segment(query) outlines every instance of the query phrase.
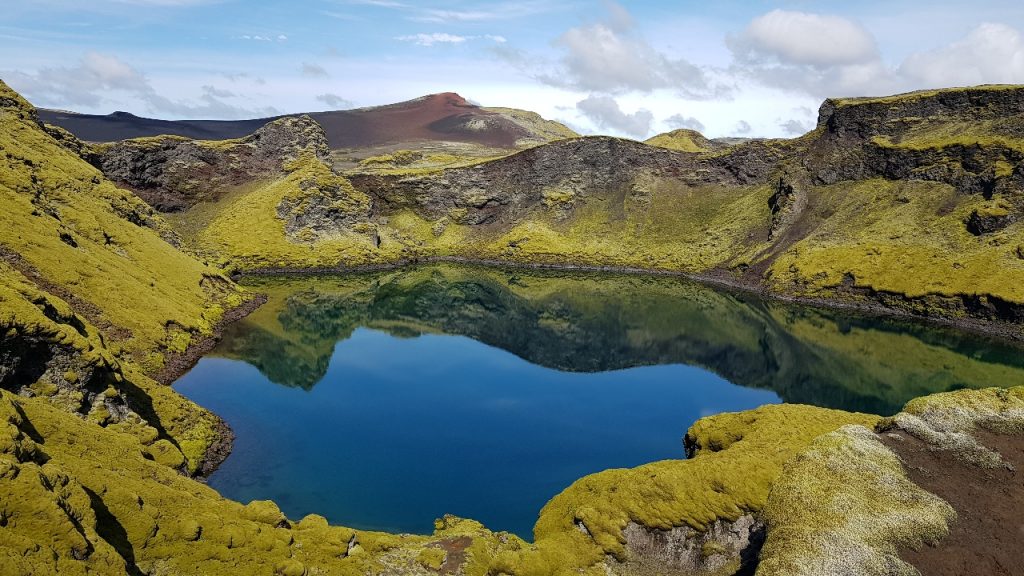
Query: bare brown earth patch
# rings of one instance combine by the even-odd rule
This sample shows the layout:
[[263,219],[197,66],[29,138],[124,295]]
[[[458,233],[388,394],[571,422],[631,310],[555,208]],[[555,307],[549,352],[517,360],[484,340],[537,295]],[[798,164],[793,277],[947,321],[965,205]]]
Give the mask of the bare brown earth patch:
[[901,550],[901,558],[916,567],[923,576],[957,576],[969,574],[995,576],[1024,575],[1024,436],[996,434],[985,431],[977,431],[972,434],[982,444],[997,451],[1013,468],[986,469],[964,463],[951,451],[936,451],[927,444],[906,434],[882,435],[882,441],[902,458],[909,478],[923,488],[946,500],[956,511],[959,518],[950,526],[950,533],[935,546],[925,546],[919,550]]
[[446,554],[445,560],[438,569],[439,574],[457,574],[467,559],[467,553],[466,551],[473,541],[471,537],[465,536],[446,539],[430,544],[429,546],[444,550]]

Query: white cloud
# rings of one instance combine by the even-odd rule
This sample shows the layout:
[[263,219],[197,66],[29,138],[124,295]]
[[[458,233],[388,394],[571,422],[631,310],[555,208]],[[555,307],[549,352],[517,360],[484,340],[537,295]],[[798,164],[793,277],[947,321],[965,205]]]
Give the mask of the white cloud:
[[705,125],[696,118],[691,116],[689,117],[685,117],[681,114],[674,114],[665,120],[666,125],[673,129],[687,129],[694,130],[698,132],[703,132],[705,129]]
[[430,47],[439,44],[461,44],[473,40],[483,39],[492,41],[498,44],[503,44],[508,41],[505,37],[497,35],[483,35],[465,36],[446,33],[419,33],[419,34],[399,36],[394,39],[405,42],[410,42],[420,46]]
[[1024,36],[1017,30],[1003,24],[986,23],[977,27],[964,38],[944,47],[911,55],[900,65],[899,72],[917,87],[936,87],[993,83],[1013,83],[1024,82]]
[[778,123],[779,126],[786,135],[797,136],[802,135],[812,130],[813,126],[796,119],[792,119]]
[[630,91],[648,92],[661,88],[674,88],[693,95],[708,92],[708,82],[703,72],[699,68],[684,60],[674,60],[658,52],[636,35],[621,32],[606,24],[599,24],[570,29],[557,41],[557,45],[566,51],[562,60],[563,70],[543,78],[546,82],[582,90],[615,93]]
[[602,95],[592,95],[585,99],[577,102],[576,107],[583,115],[592,121],[600,128],[612,130],[639,138],[644,137],[650,133],[653,120],[653,114],[644,108],[632,113],[626,113],[622,111],[617,101],[610,96]]
[[266,85],[266,80],[260,76],[256,76],[243,72],[238,73],[222,73],[221,76],[234,83],[245,81],[250,81],[255,84],[260,85]]
[[424,46],[432,46],[436,44],[456,44],[466,42],[470,37],[456,35],[445,33],[421,33],[413,35],[408,35],[396,37],[398,41],[411,42],[417,45]]
[[282,34],[278,35],[275,37],[267,35],[253,35],[248,34],[237,37],[238,39],[255,41],[264,42],[285,42],[289,39],[286,35]]
[[113,55],[91,52],[85,55],[75,66],[45,67],[32,74],[18,71],[0,71],[0,77],[4,77],[17,90],[24,93],[35,105],[65,107],[75,106],[98,107],[115,94],[130,95],[143,102],[150,112],[170,114],[183,117],[236,118],[273,115],[277,111],[271,107],[253,109],[234,105],[225,100],[237,98],[234,93],[207,85],[201,86],[201,93],[195,101],[173,100],[164,96],[151,85],[148,78],[140,71]]
[[822,67],[844,65],[861,64],[878,59],[878,51],[874,37],[859,23],[837,16],[815,14],[777,9],[754,19],[740,35],[728,37],[727,42],[739,59],[758,60],[769,56],[784,64],[809,65]]
[[750,134],[752,131],[752,127],[750,123],[744,120],[739,120],[736,124],[732,132],[736,134],[743,135]]
[[819,98],[841,95],[863,95],[880,94],[898,90],[899,80],[891,69],[883,63],[874,38],[865,28],[855,21],[836,16],[777,10],[755,18],[741,34],[728,36],[726,42],[734,57],[733,73],[751,78],[764,85],[791,91],[807,93]]
[[42,105],[72,106],[77,105],[94,106],[100,104],[102,92],[111,91],[140,92],[148,89],[149,85],[144,75],[116,57],[94,52],[89,52],[83,56],[79,63],[73,66],[51,67],[42,68],[34,74],[12,71],[0,74],[31,98],[33,102]]
[[365,5],[397,10],[408,13],[407,20],[436,23],[463,23],[508,20],[534,16],[564,9],[568,3],[556,0],[525,0],[498,2],[471,8],[436,8],[413,5],[409,3],[386,0],[349,0],[348,4]]
[[873,38],[859,23],[834,16],[776,10],[753,20],[741,34],[726,39],[735,59],[731,73],[748,77],[763,85],[817,97],[883,95],[919,89],[997,83],[1024,83],[1024,35],[1018,29],[999,23],[986,23],[976,27],[965,37],[940,47],[911,54],[898,66],[886,65]]
[[609,2],[606,21],[570,28],[555,41],[555,46],[563,51],[558,63],[545,65],[542,59],[511,50],[497,51],[498,56],[537,79],[549,85],[581,91],[614,94],[633,92],[649,93],[659,89],[672,89],[684,97],[703,98],[722,93],[724,89],[712,85],[702,69],[683,59],[672,58],[657,50],[645,40],[636,28],[630,15],[621,5]]
[[216,98],[232,98],[236,96],[236,94],[228,90],[222,89],[217,88],[211,85],[205,85],[201,87],[203,93]]
[[301,68],[301,75],[312,78],[327,78],[329,75],[325,68],[315,63],[311,63],[303,62]]
[[343,109],[350,108],[354,105],[352,102],[336,94],[330,93],[326,93],[316,96],[316,100],[321,102],[334,109]]

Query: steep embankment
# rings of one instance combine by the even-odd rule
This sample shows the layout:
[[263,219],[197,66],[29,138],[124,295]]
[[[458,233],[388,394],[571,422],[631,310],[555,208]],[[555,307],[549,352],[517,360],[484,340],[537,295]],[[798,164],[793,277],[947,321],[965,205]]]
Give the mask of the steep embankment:
[[139,436],[146,449],[160,451],[162,459],[195,472],[201,465],[208,449],[218,441],[218,419],[150,379],[186,348],[211,335],[226,311],[243,305],[252,297],[233,284],[220,270],[203,265],[173,247],[174,235],[155,211],[131,193],[117,188],[75,154],[81,148],[67,133],[44,130],[26,101],[0,83],[0,291],[0,387],[49,400],[68,411]]
[[[441,93],[391,105],[358,109],[308,113],[310,117],[323,126],[331,149],[365,148],[401,142],[441,140],[510,149],[539,144],[577,135],[557,122],[545,120],[535,113],[508,108],[485,108],[470,103],[456,93]],[[245,137],[269,122],[298,115],[235,121],[215,121],[199,120],[169,121],[145,118],[122,112],[105,115],[92,115],[41,109],[38,113],[44,122],[69,130],[81,139],[92,142],[112,142],[127,139],[170,135],[202,140],[225,140]]]

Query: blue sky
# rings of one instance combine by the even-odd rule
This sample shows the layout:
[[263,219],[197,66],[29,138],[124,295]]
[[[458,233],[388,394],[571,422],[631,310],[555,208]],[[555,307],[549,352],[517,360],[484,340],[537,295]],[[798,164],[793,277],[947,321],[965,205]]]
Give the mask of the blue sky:
[[884,94],[929,87],[1024,81],[1024,3],[988,0],[970,2],[932,1],[663,1],[541,0],[497,1],[313,0],[286,2],[229,0],[6,0],[0,19],[0,77],[38,105],[94,113],[122,110],[162,118],[234,118],[383,104],[441,91],[455,91],[480,104],[526,108],[566,122],[581,131],[642,137],[677,127],[697,128],[712,136],[786,136],[811,128],[824,97]]

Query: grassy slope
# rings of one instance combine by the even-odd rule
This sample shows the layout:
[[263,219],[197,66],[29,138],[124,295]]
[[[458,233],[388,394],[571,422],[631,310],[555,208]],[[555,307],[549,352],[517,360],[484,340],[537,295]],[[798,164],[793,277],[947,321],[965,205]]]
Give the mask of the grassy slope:
[[[145,376],[161,368],[167,352],[181,352],[196,338],[209,334],[226,309],[242,303],[248,296],[221,273],[181,253],[162,238],[167,226],[141,200],[109,183],[94,169],[56,142],[35,123],[31,106],[0,83],[0,223],[0,286],[3,303],[0,332],[10,342],[39,341],[59,356],[30,381],[10,382],[15,386],[29,386],[37,393],[70,410],[80,412],[100,423],[134,427],[148,445],[157,440],[157,432],[183,452],[191,470],[198,466],[207,447],[216,439],[214,416]],[[127,420],[109,415],[111,404],[97,400],[86,406],[89,391],[82,386],[106,387],[109,398],[125,398],[135,413]],[[38,351],[21,359],[27,364],[48,362]]]
[[[835,298],[837,289],[853,278],[854,286],[895,293],[911,298],[927,296],[990,295],[1009,302],[1024,303],[1024,261],[1017,253],[1024,241],[1024,221],[987,236],[972,236],[962,223],[972,211],[992,204],[982,198],[958,195],[951,186],[927,182],[893,182],[877,180],[812,188],[808,193],[808,206],[797,224],[808,232],[780,250],[767,241],[769,187],[733,188],[710,186],[691,188],[669,179],[649,177],[634,183],[635,194],[618,203],[592,201],[564,210],[556,203],[536,206],[510,227],[474,227],[456,224],[445,218],[432,222],[408,209],[392,214],[380,229],[381,247],[371,246],[364,237],[336,238],[306,243],[282,239],[273,215],[287,181],[219,206],[200,207],[213,215],[208,232],[200,234],[197,245],[223,255],[225,263],[242,268],[358,266],[428,256],[459,256],[527,263],[567,263],[634,267],[702,273],[713,269],[735,269],[767,259],[766,279],[773,290],[804,295]],[[258,239],[241,231],[260,230]]]
[[[771,491],[764,512],[769,531],[757,572],[758,576],[838,573],[918,575],[918,571],[899,558],[900,549],[918,548],[943,538],[957,515],[948,503],[911,482],[899,457],[880,442],[878,436],[859,426],[849,426],[820,437],[788,464]],[[966,390],[928,396],[909,402],[901,413],[879,425],[880,431],[902,431],[928,444],[931,451],[953,451],[959,459],[984,467],[1007,465],[998,453],[980,444],[971,434],[977,430],[1019,436],[1024,430],[1024,387],[1006,389]]]
[[[0,98],[17,99],[18,105],[0,109],[0,247],[19,256],[17,267],[29,275],[37,273],[47,282],[73,294],[82,304],[79,311],[104,330],[108,343],[116,349],[123,348],[132,358],[152,370],[161,367],[161,349],[181,352],[194,336],[208,334],[227,306],[240,304],[241,296],[219,269],[207,267],[178,251],[159,235],[166,230],[162,220],[135,196],[108,183],[99,172],[59,145],[33,122],[30,105],[0,83]],[[148,224],[142,227],[131,220]]]
[[649,145],[661,147],[679,151],[695,153],[711,151],[715,146],[701,134],[695,130],[683,129],[678,129],[673,131],[657,135],[644,141]]
[[982,198],[959,195],[952,187],[937,183],[873,180],[851,184],[840,184],[816,189],[810,201],[812,208],[807,218],[817,218],[816,224],[810,232],[777,258],[771,266],[771,284],[778,289],[825,295],[851,277],[855,286],[900,294],[913,298],[926,296],[991,295],[1010,302],[1024,303],[1024,261],[1016,254],[1016,248],[1024,239],[1024,224],[1015,223],[1000,231],[986,236],[972,236],[962,223],[973,210],[989,203]]
[[276,213],[281,200],[296,190],[297,178],[288,177],[269,183],[255,183],[214,203],[202,203],[185,214],[171,217],[190,245],[227,266],[239,270],[340,267],[393,263],[403,260],[436,256],[465,257],[527,263],[566,263],[627,266],[697,272],[743,259],[749,238],[766,234],[770,188],[731,189],[714,186],[690,188],[668,179],[648,178],[636,183],[634,195],[617,204],[609,202],[587,203],[567,212],[555,201],[533,207],[518,223],[506,228],[479,227],[457,224],[449,216],[433,222],[406,208],[373,225],[380,235],[380,246],[375,246],[365,234],[342,234],[306,241],[286,237]]

